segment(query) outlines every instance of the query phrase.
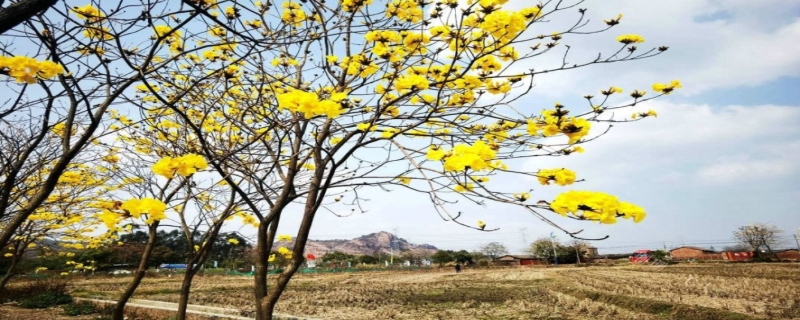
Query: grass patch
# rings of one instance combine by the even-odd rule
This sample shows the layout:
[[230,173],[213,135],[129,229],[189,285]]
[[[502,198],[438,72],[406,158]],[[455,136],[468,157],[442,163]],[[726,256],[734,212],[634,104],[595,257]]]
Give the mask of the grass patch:
[[65,293],[59,292],[46,292],[33,296],[18,300],[19,306],[23,308],[34,309],[40,309],[47,308],[59,305],[68,304],[74,302],[71,296]]
[[93,303],[82,301],[84,302],[79,302],[65,305],[61,308],[64,310],[64,315],[70,316],[74,316],[94,314],[99,312]]

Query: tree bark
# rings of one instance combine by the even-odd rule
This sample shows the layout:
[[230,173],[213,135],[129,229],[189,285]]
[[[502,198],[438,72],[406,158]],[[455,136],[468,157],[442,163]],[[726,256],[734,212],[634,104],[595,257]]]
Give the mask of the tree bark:
[[117,320],[124,320],[124,310],[125,306],[145,276],[148,264],[148,261],[155,246],[157,234],[156,232],[159,222],[157,221],[149,226],[149,237],[143,254],[133,278],[123,293],[119,298],[112,314],[112,319]]
[[177,320],[185,320],[188,306],[189,297],[193,279],[197,272],[191,265],[189,265],[183,279],[181,287],[179,300],[178,307]]
[[19,260],[19,258],[15,257],[14,258],[6,273],[2,279],[0,281],[0,294],[4,291],[6,286],[10,279],[14,276],[17,263]]
[[0,35],[31,18],[38,13],[46,10],[56,4],[57,0],[24,0],[12,4],[4,9],[0,9]]

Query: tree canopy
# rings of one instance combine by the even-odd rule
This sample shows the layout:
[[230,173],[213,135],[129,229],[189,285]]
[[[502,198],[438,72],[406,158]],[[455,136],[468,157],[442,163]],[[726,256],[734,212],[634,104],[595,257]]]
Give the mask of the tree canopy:
[[[255,227],[255,260],[254,295],[258,320],[272,318],[273,308],[302,263],[310,229],[319,213],[343,215],[361,209],[372,193],[404,189],[428,201],[441,219],[481,233],[495,230],[494,224],[453,209],[456,203],[509,205],[577,238],[578,233],[560,227],[554,216],[607,224],[625,220],[639,222],[647,216],[643,208],[601,191],[568,190],[551,199],[539,199],[531,190],[501,183],[513,179],[560,187],[580,182],[579,174],[565,167],[532,168],[525,161],[542,157],[584,156],[584,145],[609,133],[614,125],[657,117],[656,112],[631,108],[681,88],[680,80],[646,79],[652,90],[624,90],[609,83],[593,93],[575,93],[586,100],[586,105],[564,105],[553,100],[548,108],[533,108],[523,100],[543,74],[654,57],[669,49],[665,46],[648,47],[640,34],[618,34],[606,40],[617,47],[584,61],[566,63],[571,47],[561,41],[601,34],[622,22],[622,15],[589,24],[580,2],[551,1],[514,3],[507,0],[432,1],[413,0],[271,1],[158,0],[137,2],[102,1],[72,7],[60,2],[2,34],[15,40],[0,43],[0,80],[9,102],[0,109],[0,227],[0,248],[15,258],[34,242],[56,233],[64,245],[80,248],[108,246],[136,227],[147,235],[134,277],[120,297],[113,318],[121,319],[124,305],[136,289],[162,238],[178,238],[177,232],[158,233],[165,228],[181,230],[183,256],[192,266],[221,256],[212,247],[238,251],[242,239],[223,233],[223,224]],[[299,225],[291,236],[277,233],[288,212],[299,215]],[[277,255],[289,263],[268,287],[267,271]],[[178,317],[183,318],[194,269],[185,275]],[[548,23],[560,13],[573,12],[575,23],[559,29]],[[468,251],[453,252],[451,261],[470,262]],[[545,56],[559,56],[561,63],[550,65],[538,62]],[[84,209],[61,212],[64,207]]]

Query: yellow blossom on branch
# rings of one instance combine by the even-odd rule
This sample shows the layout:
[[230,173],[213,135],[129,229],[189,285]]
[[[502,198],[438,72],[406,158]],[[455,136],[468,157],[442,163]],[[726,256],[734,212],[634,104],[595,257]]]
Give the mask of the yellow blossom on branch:
[[555,181],[557,185],[565,186],[574,183],[576,176],[575,172],[567,169],[559,168],[557,169],[546,169],[540,170],[537,176],[539,181],[543,185],[549,185],[550,181]]
[[618,36],[616,40],[621,43],[626,44],[637,43],[641,43],[645,41],[645,40],[642,36],[635,34],[624,34],[626,35],[622,35]]

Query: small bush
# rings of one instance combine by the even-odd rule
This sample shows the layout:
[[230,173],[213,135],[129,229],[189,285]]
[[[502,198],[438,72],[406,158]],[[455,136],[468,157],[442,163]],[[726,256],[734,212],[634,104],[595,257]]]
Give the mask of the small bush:
[[31,281],[10,285],[5,288],[0,295],[0,303],[11,301],[22,302],[20,301],[44,294],[53,293],[67,295],[67,282],[60,279],[47,279],[41,280]]
[[19,300],[19,306],[23,308],[36,309],[53,307],[53,306],[72,303],[73,301],[72,297],[66,293],[56,292],[47,292],[34,296]]
[[85,302],[80,302],[71,304],[63,305],[64,314],[68,316],[75,316],[92,314],[97,313],[97,309],[93,303],[83,301]]

